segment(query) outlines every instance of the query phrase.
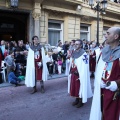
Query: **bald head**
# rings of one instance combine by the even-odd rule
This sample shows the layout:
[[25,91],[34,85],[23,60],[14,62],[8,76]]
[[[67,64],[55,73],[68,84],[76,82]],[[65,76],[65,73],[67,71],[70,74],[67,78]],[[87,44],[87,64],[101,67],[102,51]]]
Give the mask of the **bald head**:
[[120,38],[120,27],[112,27],[108,29],[106,35],[105,34],[106,42],[106,43],[110,45],[111,46],[118,46]]
[[116,35],[117,33],[119,37],[118,38],[120,41],[120,27],[116,27],[115,32]]
[[108,29],[109,30],[115,34],[116,35],[118,35],[118,39],[120,39],[120,27],[110,27],[112,28]]

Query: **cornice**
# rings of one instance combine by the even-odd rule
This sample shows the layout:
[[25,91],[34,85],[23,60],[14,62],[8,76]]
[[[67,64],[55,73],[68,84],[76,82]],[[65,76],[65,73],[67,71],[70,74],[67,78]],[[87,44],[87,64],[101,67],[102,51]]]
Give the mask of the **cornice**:
[[63,0],[70,3],[80,4],[84,2],[81,0]]

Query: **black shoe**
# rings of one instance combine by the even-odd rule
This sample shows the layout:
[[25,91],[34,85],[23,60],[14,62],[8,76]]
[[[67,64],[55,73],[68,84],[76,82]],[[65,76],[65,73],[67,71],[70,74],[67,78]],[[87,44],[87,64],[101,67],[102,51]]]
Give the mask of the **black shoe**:
[[85,104],[82,103],[82,99],[79,99],[79,101],[77,105],[76,104],[76,108],[79,108],[83,106]]
[[79,98],[75,98],[77,99],[71,104],[74,106],[78,104],[79,102]]
[[36,87],[33,87],[33,89],[31,93],[32,94],[36,93],[37,91]]
[[45,93],[45,91],[44,86],[41,86],[41,90],[40,88],[41,93]]
[[37,92],[37,90],[34,90],[30,93],[33,94]]
[[77,108],[79,108],[83,106],[85,104],[81,103],[78,103],[76,107]]
[[94,73],[92,73],[90,77],[90,78],[94,78]]

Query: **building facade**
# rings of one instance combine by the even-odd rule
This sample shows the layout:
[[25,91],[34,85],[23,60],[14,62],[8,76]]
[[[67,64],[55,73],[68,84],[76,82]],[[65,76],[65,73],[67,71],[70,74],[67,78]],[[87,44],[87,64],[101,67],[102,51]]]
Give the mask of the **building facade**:
[[[44,42],[48,43],[52,45],[56,45],[58,40],[62,40],[62,42],[66,41],[70,41],[73,39],[85,39],[89,41],[91,41],[96,40],[97,36],[97,12],[91,9],[87,0],[18,0],[18,7],[11,7],[11,0],[0,0],[0,39],[3,39],[8,41],[11,40],[17,40],[15,41],[22,39],[22,40],[31,42],[32,35],[36,35],[40,37],[40,42]],[[108,0],[108,6],[106,10],[106,14],[100,14],[99,25],[99,41],[102,43],[104,40],[104,35],[107,29],[112,26],[119,26],[120,28],[120,4]]]

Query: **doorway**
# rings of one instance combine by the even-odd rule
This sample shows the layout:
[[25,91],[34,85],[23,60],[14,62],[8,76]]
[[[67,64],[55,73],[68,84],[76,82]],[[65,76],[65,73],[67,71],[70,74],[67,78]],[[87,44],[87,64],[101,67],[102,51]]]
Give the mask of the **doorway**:
[[15,41],[17,42],[19,40],[24,40],[22,41],[27,42],[28,40],[27,35],[28,37],[27,32],[28,34],[27,29],[28,28],[27,24],[28,26],[27,22],[29,17],[29,13],[13,11],[0,11],[0,40],[4,40],[9,42],[10,41]]

